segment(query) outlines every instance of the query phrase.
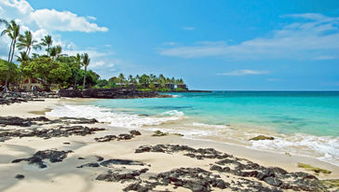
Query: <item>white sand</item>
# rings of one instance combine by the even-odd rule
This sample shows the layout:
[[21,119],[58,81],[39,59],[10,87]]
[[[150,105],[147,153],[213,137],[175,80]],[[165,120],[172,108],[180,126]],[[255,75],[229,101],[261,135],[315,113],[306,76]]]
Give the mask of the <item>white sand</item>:
[[[172,154],[156,153],[134,153],[135,149],[141,145],[150,144],[181,144],[188,145],[192,147],[211,147],[223,152],[247,159],[266,166],[276,166],[281,167],[289,171],[306,171],[297,167],[297,163],[302,162],[333,171],[328,175],[319,175],[318,177],[322,179],[334,178],[339,179],[339,167],[310,157],[292,156],[270,152],[265,152],[234,145],[212,142],[184,139],[178,136],[151,137],[149,132],[142,132],[143,135],[128,141],[115,141],[100,143],[95,142],[93,138],[108,134],[106,131],[84,137],[78,136],[46,139],[36,138],[16,138],[0,143],[0,191],[12,192],[35,191],[33,192],[44,191],[52,192],[67,191],[77,192],[98,191],[121,191],[126,184],[99,181],[95,180],[96,176],[104,171],[104,169],[98,168],[86,168],[78,169],[77,166],[91,162],[95,162],[95,156],[98,155],[108,159],[112,158],[138,160],[151,165],[149,173],[156,173],[168,171],[174,168],[187,167],[200,167],[209,171],[209,164],[216,160],[198,160],[184,156],[179,153]],[[32,102],[15,104],[8,106],[0,106],[0,116],[13,116],[26,117],[37,116],[59,104],[72,101],[63,99],[48,99],[44,102]],[[10,161],[19,158],[31,157],[37,151],[46,149],[73,150],[65,160],[59,163],[48,163],[48,168],[44,169],[37,168],[27,165],[27,161],[14,164]],[[109,132],[111,134],[128,133],[127,129],[117,128]],[[18,174],[22,174],[26,177],[22,180],[18,180],[13,177]],[[187,191],[187,189],[179,188],[175,191]],[[84,157],[86,160],[79,160],[78,157]],[[64,144],[64,142],[70,142],[70,145]],[[100,125],[90,125],[96,127]]]

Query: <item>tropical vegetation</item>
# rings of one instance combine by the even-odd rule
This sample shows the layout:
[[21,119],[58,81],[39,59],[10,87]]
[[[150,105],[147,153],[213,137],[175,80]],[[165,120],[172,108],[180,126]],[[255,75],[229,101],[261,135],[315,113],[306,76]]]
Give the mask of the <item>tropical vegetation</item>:
[[60,88],[66,88],[81,89],[93,87],[100,88],[131,87],[146,91],[151,90],[164,91],[181,90],[185,90],[184,81],[181,79],[169,78],[162,75],[157,76],[153,74],[148,75],[144,74],[135,76],[131,75],[126,76],[122,73],[109,79],[100,79],[100,76],[92,70],[88,70],[91,60],[88,53],[78,53],[74,57],[63,53],[63,48],[59,45],[55,45],[51,35],[44,36],[40,41],[36,40],[31,31],[25,31],[21,35],[20,26],[13,20],[9,22],[0,18],[0,25],[4,25],[5,28],[1,31],[1,35],[9,38],[10,42],[7,60],[0,59],[0,85],[10,88],[15,88],[26,79],[33,79],[38,80],[48,91],[51,87]]

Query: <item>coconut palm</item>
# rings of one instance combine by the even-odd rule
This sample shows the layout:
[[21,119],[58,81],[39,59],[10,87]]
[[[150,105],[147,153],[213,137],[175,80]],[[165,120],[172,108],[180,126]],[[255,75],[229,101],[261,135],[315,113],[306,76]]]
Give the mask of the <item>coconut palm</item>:
[[41,39],[41,44],[42,46],[46,46],[47,47],[46,50],[48,52],[53,43],[52,37],[49,35],[45,35],[47,36],[43,36],[45,37]]
[[21,50],[26,49],[25,52],[26,55],[29,56],[32,48],[35,49],[41,49],[40,43],[39,45],[36,40],[33,39],[32,34],[30,31],[26,31],[25,30],[24,35],[20,35],[18,40],[20,41],[17,44],[18,49]]
[[10,48],[8,56],[8,62],[12,62],[15,50],[17,40],[20,34],[20,26],[16,24],[17,23],[13,20],[12,20],[9,22],[8,23],[5,19],[4,21],[2,18],[0,22],[5,24],[6,26],[6,28],[1,32],[1,36],[5,35],[6,34],[11,40]]
[[90,59],[87,53],[86,53],[82,55],[82,64],[84,67],[84,74],[83,85],[83,89],[85,88],[86,84],[86,78],[87,68],[90,63]]
[[17,61],[22,63],[29,60],[29,56],[25,53],[27,52],[20,52],[20,54],[21,55],[17,56]]
[[62,47],[58,45],[59,46],[52,47],[48,50],[49,56],[53,58],[54,59],[56,59],[62,52]]
[[[15,50],[16,44],[16,42],[20,34],[20,26],[16,24],[17,23],[13,20],[12,20],[9,22],[1,18],[0,23],[4,23],[6,26],[6,28],[2,31],[0,35],[2,36],[6,34],[11,40],[9,52],[8,57],[8,62],[12,62]],[[10,78],[10,73],[9,71],[6,75],[5,86],[6,87],[8,86],[8,82]]]

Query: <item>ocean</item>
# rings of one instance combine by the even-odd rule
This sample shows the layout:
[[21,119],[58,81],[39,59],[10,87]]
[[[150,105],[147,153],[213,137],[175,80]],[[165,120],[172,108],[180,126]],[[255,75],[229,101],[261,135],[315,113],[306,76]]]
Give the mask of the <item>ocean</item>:
[[[122,127],[130,129],[161,130],[172,133],[182,133],[185,138],[216,141],[241,145],[251,148],[289,154],[296,154],[314,157],[339,166],[339,92],[333,91],[326,92],[314,91],[215,91],[210,93],[171,93],[174,98],[128,99],[101,99],[75,105],[65,105],[56,107],[48,115],[59,117],[66,116],[93,118],[110,123],[111,127]],[[250,141],[249,139],[259,135],[273,136],[275,140]]]

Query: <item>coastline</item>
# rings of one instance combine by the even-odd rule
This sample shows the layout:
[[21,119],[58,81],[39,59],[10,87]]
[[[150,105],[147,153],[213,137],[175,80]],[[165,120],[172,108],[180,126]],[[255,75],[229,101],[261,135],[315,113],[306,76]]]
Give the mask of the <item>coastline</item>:
[[[205,148],[209,147],[238,157],[247,159],[264,166],[271,167],[280,167],[290,172],[301,171],[306,172],[305,169],[298,168],[297,164],[301,162],[332,171],[331,175],[321,174],[316,177],[323,179],[339,179],[339,167],[314,158],[309,157],[283,154],[246,148],[246,147],[238,145],[209,141],[187,139],[172,135],[161,137],[151,137],[153,132],[149,131],[141,130],[142,135],[131,140],[119,142],[107,142],[101,143],[93,142],[93,138],[110,134],[116,134],[127,133],[129,129],[123,128],[113,128],[106,124],[85,125],[87,126],[102,127],[110,128],[108,130],[84,137],[78,136],[52,138],[47,140],[35,137],[15,138],[1,143],[0,152],[1,159],[0,170],[0,191],[22,191],[28,187],[33,190],[41,191],[45,190],[54,191],[67,190],[78,191],[82,191],[86,185],[90,185],[92,191],[99,191],[107,187],[117,190],[121,190],[124,184],[110,183],[104,183],[93,180],[93,175],[100,173],[97,171],[80,169],[74,169],[79,163],[76,158],[82,157],[90,159],[97,155],[107,158],[116,158],[137,160],[153,165],[150,169],[154,172],[160,172],[182,167],[199,167],[209,170],[210,160],[197,161],[178,154],[149,153],[135,154],[134,151],[139,145],[173,144],[186,145],[197,148]],[[22,103],[17,103],[7,106],[0,106],[0,116],[36,117],[57,106],[67,103],[73,104],[86,102],[93,99],[61,99],[48,99],[41,101]],[[73,150],[73,152],[65,161],[48,169],[43,171],[46,177],[42,176],[40,171],[34,170],[23,163],[14,165],[10,162],[14,159],[32,155],[33,151],[44,150],[51,148]],[[14,177],[18,173],[24,174],[27,179],[18,182]],[[78,186],[71,185],[72,183],[82,183]],[[91,184],[87,184],[87,180],[92,180]],[[71,145],[64,145],[67,141]],[[45,116],[52,119],[54,117]]]

